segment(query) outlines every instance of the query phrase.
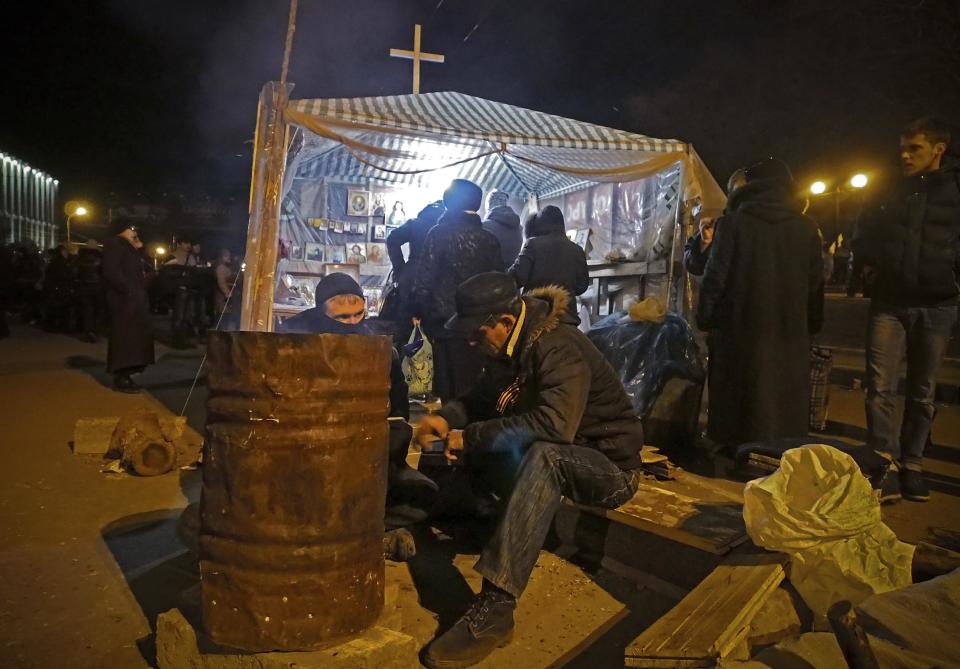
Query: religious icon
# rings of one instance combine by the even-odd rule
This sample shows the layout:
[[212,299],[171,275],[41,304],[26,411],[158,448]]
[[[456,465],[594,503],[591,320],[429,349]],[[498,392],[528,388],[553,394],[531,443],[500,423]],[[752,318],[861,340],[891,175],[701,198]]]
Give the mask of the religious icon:
[[407,219],[403,203],[397,200],[393,205],[393,209],[388,218],[387,224],[392,227],[397,227],[403,224]]
[[347,214],[353,216],[368,216],[370,211],[370,192],[365,190],[348,190],[347,209]]
[[381,224],[373,225],[373,239],[376,241],[383,241],[386,237],[386,226]]
[[325,249],[325,260],[330,263],[345,263],[347,254],[345,245],[327,245]]
[[294,244],[291,249],[290,258],[293,260],[304,260],[304,251],[302,246],[298,244]]
[[305,246],[305,259],[309,261],[315,261],[324,262],[324,245],[317,243],[307,243]]
[[385,201],[383,193],[377,193],[374,197],[373,216],[385,216]]
[[359,244],[352,244],[350,247],[346,260],[347,263],[352,263],[363,264],[367,262],[367,257],[363,251],[363,247]]
[[344,233],[344,222],[339,220],[335,220],[330,222],[332,231],[336,233]]
[[368,263],[381,265],[388,263],[388,258],[386,244],[382,243],[369,243],[365,246],[367,251],[366,258]]

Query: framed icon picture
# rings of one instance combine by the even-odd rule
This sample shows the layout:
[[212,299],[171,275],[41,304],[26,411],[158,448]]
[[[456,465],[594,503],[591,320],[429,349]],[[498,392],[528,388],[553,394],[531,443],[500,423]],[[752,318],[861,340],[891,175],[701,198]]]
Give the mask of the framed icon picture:
[[347,208],[347,214],[353,216],[370,216],[371,199],[370,192],[366,190],[356,190],[348,189]]
[[388,257],[386,245],[385,243],[378,243],[368,243],[366,246],[366,258],[368,263],[373,264],[382,265],[388,263]]
[[322,262],[325,260],[324,245],[319,243],[307,243],[305,246],[305,259],[309,261],[317,261]]
[[345,245],[340,244],[338,245],[327,245],[325,248],[324,258],[327,263],[345,263],[347,254]]
[[377,224],[373,226],[373,241],[382,241],[386,239],[387,230],[387,226],[383,224]]

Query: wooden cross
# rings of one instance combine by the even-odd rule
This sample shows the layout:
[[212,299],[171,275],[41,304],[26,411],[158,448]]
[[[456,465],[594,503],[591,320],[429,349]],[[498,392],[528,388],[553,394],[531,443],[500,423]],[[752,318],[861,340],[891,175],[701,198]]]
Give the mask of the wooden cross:
[[421,44],[421,24],[415,24],[414,39],[414,46],[413,51],[394,49],[390,49],[389,55],[392,57],[404,58],[413,60],[413,94],[419,94],[420,90],[420,61],[444,63],[444,55],[425,52],[421,52],[420,48]]

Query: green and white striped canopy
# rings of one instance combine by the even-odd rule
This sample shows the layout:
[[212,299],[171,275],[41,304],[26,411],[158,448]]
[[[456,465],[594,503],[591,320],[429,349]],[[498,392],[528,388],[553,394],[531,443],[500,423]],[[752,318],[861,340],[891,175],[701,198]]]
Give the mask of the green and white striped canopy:
[[[679,161],[687,163],[685,181],[697,191],[721,192],[690,146],[678,140],[654,138],[452,92],[436,92],[427,94],[344,99],[291,100],[286,113],[287,122],[305,130],[290,168],[294,178],[328,178],[364,184],[372,180],[384,183],[429,187],[452,178],[467,178],[487,189],[498,188],[522,198],[532,193],[542,197],[556,196],[602,182],[630,181],[649,176]],[[701,184],[705,176],[711,183]]]

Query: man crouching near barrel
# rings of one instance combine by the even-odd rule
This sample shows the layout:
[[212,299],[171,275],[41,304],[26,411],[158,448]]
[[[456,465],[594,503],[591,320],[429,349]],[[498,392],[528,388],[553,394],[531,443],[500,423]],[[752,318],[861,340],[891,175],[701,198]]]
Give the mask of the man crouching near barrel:
[[541,288],[518,298],[516,284],[508,275],[492,272],[475,276],[457,287],[456,314],[446,326],[464,333],[490,360],[471,392],[418,422],[417,434],[422,443],[437,437],[447,439],[445,454],[449,460],[462,460],[470,481],[497,494],[503,505],[496,529],[474,568],[483,576],[482,589],[460,621],[426,648],[423,660],[431,668],[469,667],[511,641],[517,597],[523,592],[563,495],[577,503],[614,508],[628,501],[637,492],[643,429],[615,372],[568,315],[569,294],[558,287]]
[[[386,558],[397,561],[406,561],[416,553],[413,537],[405,527],[424,520],[435,501],[438,489],[432,480],[407,465],[406,460],[409,445],[412,438],[412,429],[409,424],[409,407],[408,388],[396,353],[391,367],[388,474],[385,521],[384,552]],[[318,282],[315,292],[315,306],[283,322],[277,330],[284,333],[347,334],[371,335],[375,333],[365,324],[366,312],[365,298],[361,288],[354,279],[343,273],[330,273]]]

